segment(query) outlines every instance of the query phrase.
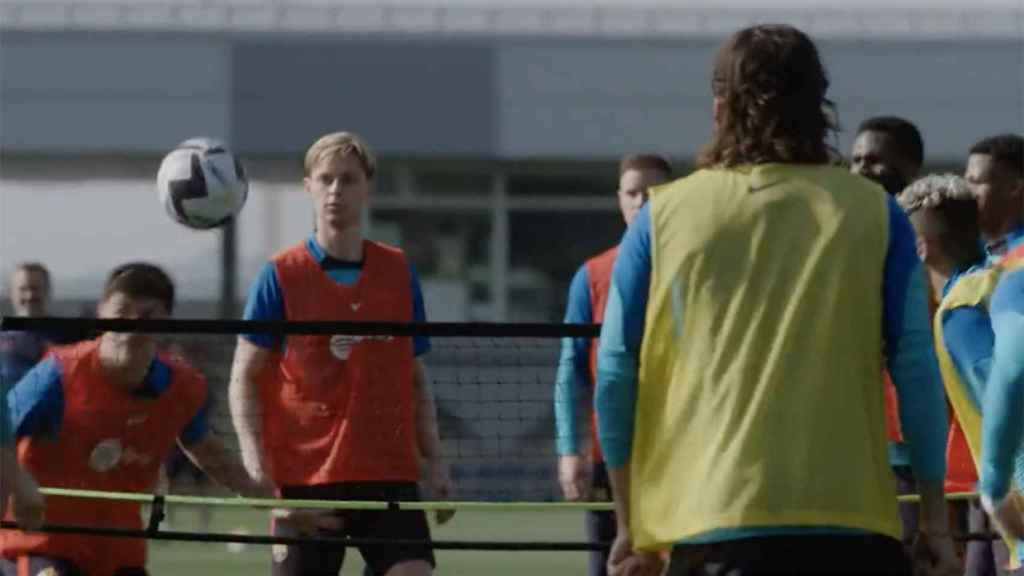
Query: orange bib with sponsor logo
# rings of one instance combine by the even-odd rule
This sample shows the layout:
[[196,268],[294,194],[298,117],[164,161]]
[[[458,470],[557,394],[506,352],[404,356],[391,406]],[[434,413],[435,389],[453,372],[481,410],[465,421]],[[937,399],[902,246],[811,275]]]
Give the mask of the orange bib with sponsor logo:
[[[371,481],[418,481],[413,374],[414,351],[412,337],[289,334],[265,371],[260,385],[263,404],[263,451],[269,474],[278,486]],[[386,322],[407,323],[414,319],[410,266],[401,250],[368,240],[364,244],[364,265],[356,283],[344,286],[328,276],[303,243],[282,252],[272,259],[284,302],[285,316],[289,321]]]
[[[159,359],[171,369],[171,380],[167,389],[157,397],[136,396],[115,388],[108,383],[101,372],[98,350],[99,339],[70,346],[53,348],[52,354],[61,369],[64,409],[60,428],[56,438],[23,437],[18,444],[18,461],[42,486],[120,492],[147,492],[155,485],[160,467],[181,432],[199,411],[206,399],[207,391],[205,379],[197,372],[178,360],[163,356]],[[5,557],[12,558],[22,555],[43,555],[67,558],[86,574],[109,575],[117,568],[146,566],[146,544],[144,540],[52,533],[27,533],[0,530],[0,549]],[[133,502],[47,496],[45,515],[47,523],[107,528],[142,529],[140,504]]]

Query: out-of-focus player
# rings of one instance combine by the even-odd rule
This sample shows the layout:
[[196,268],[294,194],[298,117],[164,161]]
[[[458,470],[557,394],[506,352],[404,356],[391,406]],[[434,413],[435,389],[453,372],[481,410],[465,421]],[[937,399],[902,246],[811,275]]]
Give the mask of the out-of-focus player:
[[878,116],[866,119],[860,124],[852,147],[850,167],[851,172],[864,176],[877,182],[890,194],[895,196],[918,177],[924,160],[924,142],[919,129],[909,120],[895,116]]
[[[0,391],[4,392],[20,380],[23,375],[41,359],[50,345],[70,343],[78,339],[68,334],[21,331],[0,331]],[[40,262],[23,262],[16,266],[9,280],[9,299],[14,316],[35,318],[47,316],[52,295],[52,280],[48,269]]]
[[[894,197],[916,178],[920,171],[924,157],[924,142],[919,129],[909,120],[895,116],[876,116],[864,120],[858,128],[851,152],[850,171],[868,178],[882,185]],[[900,430],[897,394],[888,372],[885,372],[886,426],[889,439],[889,459],[896,480],[897,491],[899,495],[913,494],[917,491],[910,459],[910,450]],[[917,532],[919,508],[916,502],[901,502],[899,506],[903,533],[904,544],[910,547]]]
[[[929,175],[916,181],[899,195],[898,200],[908,215],[917,236],[918,255],[927,268],[931,278],[932,290],[940,299],[947,295],[960,277],[983,266],[986,257],[981,249],[977,203],[965,180],[957,175]],[[941,357],[944,351],[952,353],[960,380],[954,380],[944,375],[944,382],[948,390],[959,382],[971,382],[979,386],[987,376],[987,357],[991,355],[992,337],[986,320],[978,331],[969,323],[962,323],[961,312],[954,311],[942,321],[944,337],[935,343]],[[976,469],[959,418],[952,418],[947,446],[946,492],[970,492],[975,490],[978,479]],[[965,546],[965,575],[970,576],[987,576],[1002,572],[999,568],[1008,564],[1009,553],[1004,543],[971,539]],[[974,502],[956,501],[950,503],[964,529],[972,533],[986,533],[990,531],[984,511]]]
[[[610,499],[610,487],[592,419],[592,393],[596,378],[597,340],[583,338],[567,338],[562,341],[560,361],[555,386],[556,447],[559,457],[559,481],[565,498],[570,501]],[[587,260],[578,270],[571,282],[564,322],[570,324],[602,323],[612,269],[617,253],[617,247],[613,247]],[[671,178],[671,165],[664,157],[648,154],[637,154],[624,157],[620,162],[617,196],[624,221],[628,226],[646,201],[648,188],[665,183]],[[586,523],[588,537],[591,542],[609,542],[614,539],[616,523],[612,512],[588,512]],[[607,552],[591,552],[589,572],[592,576],[606,575]]]
[[917,567],[925,574],[956,574],[959,568],[949,533],[944,495],[946,410],[929,327],[925,277],[917,257],[912,227],[894,199],[882,189],[835,166],[826,139],[834,127],[826,94],[829,82],[813,42],[799,30],[785,25],[763,25],[737,31],[718,52],[712,79],[715,135],[698,162],[701,171],[655,190],[620,244],[601,335],[596,403],[600,440],[614,489],[619,532],[610,557],[611,574],[655,574],[660,568],[655,549],[673,547],[669,574],[871,573],[909,574],[887,455],[881,373],[886,360],[900,396],[901,425],[909,440],[922,498]]
[[[1017,135],[1001,135],[982,140],[971,148],[965,177],[977,204],[981,232],[986,241],[986,268],[961,276],[944,297],[935,321],[939,357],[951,401],[965,432],[980,474],[979,486],[983,506],[993,517],[1016,552],[1012,557],[1014,569],[1023,557],[1019,540],[1024,534],[1020,488],[1024,480],[1024,466],[1017,456],[1021,450],[1021,416],[1024,385],[1024,236],[1020,221],[1024,212],[1024,139]],[[1017,483],[1017,490],[1011,490],[1011,480]]]
[[[109,491],[146,492],[155,485],[160,465],[176,442],[203,470],[232,490],[248,495],[263,496],[270,492],[251,482],[237,454],[227,451],[208,428],[205,406],[207,394],[206,380],[195,370],[177,360],[157,353],[154,336],[141,333],[105,333],[95,340],[53,349],[48,357],[31,369],[7,394],[3,414],[3,461],[13,461],[16,441],[17,463],[38,483],[45,486]],[[145,574],[146,546],[145,539],[116,539],[97,536],[0,530],[0,572],[6,576],[29,574],[119,576]],[[169,317],[174,305],[174,287],[169,277],[158,267],[143,263],[128,263],[117,268],[109,275],[98,310],[100,319],[160,319]],[[29,490],[13,490],[12,508],[7,517],[29,526],[38,525],[41,513],[49,523],[142,530],[140,505],[136,502],[47,497],[44,510]]]
[[[398,501],[419,500],[420,458],[425,459],[428,485],[435,497],[443,498],[451,492],[451,481],[441,451],[433,396],[421,357],[430,349],[427,338],[327,336],[248,334],[238,340],[229,393],[231,411],[247,468],[255,478],[270,478],[283,498]],[[315,232],[306,240],[272,257],[252,286],[245,313],[246,320],[424,322],[425,313],[418,279],[402,250],[363,238],[361,222],[376,171],[375,158],[365,141],[351,133],[341,132],[325,135],[311,146],[305,157],[305,187],[313,201],[316,218]],[[416,544],[362,548],[361,553],[374,574],[393,576],[430,574],[435,563],[426,516],[422,511],[340,511],[317,527],[320,533],[420,541]],[[344,546],[275,546],[272,572],[277,575],[336,574],[344,561]],[[310,529],[278,520],[274,533],[289,534]]]

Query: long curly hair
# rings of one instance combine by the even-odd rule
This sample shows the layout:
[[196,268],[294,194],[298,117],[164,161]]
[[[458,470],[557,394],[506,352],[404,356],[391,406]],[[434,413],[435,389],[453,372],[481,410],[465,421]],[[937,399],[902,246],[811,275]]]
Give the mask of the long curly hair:
[[701,168],[777,162],[821,164],[835,162],[841,157],[828,140],[839,130],[834,103],[826,97],[829,81],[817,49],[811,39],[801,31],[789,25],[758,25],[736,32],[719,50],[714,65],[712,88],[715,98],[721,101],[714,138],[700,153],[697,164]]

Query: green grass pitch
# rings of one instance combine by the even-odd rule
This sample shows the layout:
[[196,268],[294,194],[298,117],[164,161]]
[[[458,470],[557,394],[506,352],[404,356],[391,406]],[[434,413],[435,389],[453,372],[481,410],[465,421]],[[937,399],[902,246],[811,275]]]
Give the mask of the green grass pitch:
[[[438,540],[557,541],[584,542],[583,511],[526,512],[472,512],[462,511],[446,526],[432,526],[433,537]],[[221,576],[251,576],[255,574],[270,574],[270,546],[250,545],[231,551],[226,543],[215,544],[155,541],[150,543],[150,573],[160,576],[196,576],[202,574],[217,574]],[[438,576],[513,575],[545,576],[551,574],[584,574],[587,560],[587,552],[491,552],[437,551]],[[242,528],[252,534],[267,534],[269,527],[266,511],[222,508],[214,511],[211,531],[223,533]],[[194,509],[176,509],[173,526],[167,528],[176,530],[196,530],[197,518]],[[349,549],[342,576],[362,576],[363,564],[358,551]]]

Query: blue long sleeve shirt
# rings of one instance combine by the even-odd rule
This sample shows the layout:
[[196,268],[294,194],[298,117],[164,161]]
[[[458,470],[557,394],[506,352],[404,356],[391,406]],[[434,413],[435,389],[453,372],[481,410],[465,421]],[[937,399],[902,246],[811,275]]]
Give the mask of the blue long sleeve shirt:
[[[589,354],[591,338],[562,338],[560,356],[554,391],[556,431],[556,451],[561,456],[581,453],[584,436],[584,429],[588,424],[584,414],[585,408],[584,398],[592,391],[593,384],[589,368]],[[570,285],[564,323],[569,324],[591,324],[593,320],[593,313],[590,295],[587,267],[583,264],[576,272]]]
[[1021,422],[1024,415],[1024,327],[1024,269],[1018,269],[1003,276],[992,295],[989,308],[994,344],[992,348],[991,368],[981,397],[982,415],[982,452],[979,487],[982,493],[994,500],[1002,499],[1009,490],[1015,467],[1015,457],[1019,452],[1024,440],[1024,427]]

